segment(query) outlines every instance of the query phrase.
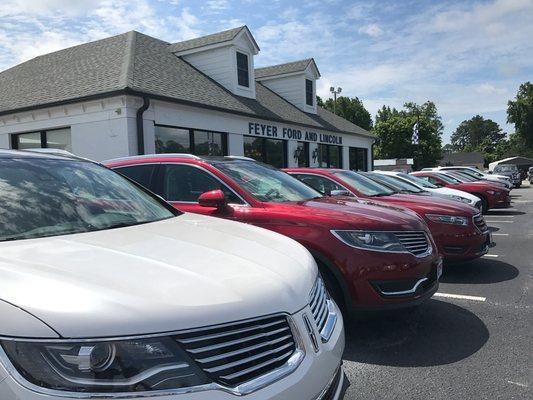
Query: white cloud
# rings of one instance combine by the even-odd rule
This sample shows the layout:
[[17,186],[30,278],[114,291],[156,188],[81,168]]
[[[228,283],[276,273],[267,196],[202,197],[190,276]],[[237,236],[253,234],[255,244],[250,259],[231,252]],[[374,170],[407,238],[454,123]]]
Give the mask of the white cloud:
[[378,24],[372,23],[359,28],[359,33],[362,33],[372,37],[376,37],[380,36],[383,32],[379,25]]
[[215,11],[219,11],[227,9],[229,6],[229,4],[227,0],[208,0],[206,3],[208,8],[211,10]]

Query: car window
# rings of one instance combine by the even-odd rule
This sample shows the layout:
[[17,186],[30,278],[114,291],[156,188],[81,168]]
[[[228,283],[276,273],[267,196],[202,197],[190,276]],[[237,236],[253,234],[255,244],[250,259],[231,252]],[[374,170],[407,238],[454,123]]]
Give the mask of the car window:
[[206,192],[214,190],[222,190],[224,193],[228,202],[232,204],[243,204],[243,201],[232,191],[225,185],[206,171],[200,168],[188,165],[178,164],[172,165],[164,165],[162,173],[163,179],[162,191],[161,196],[168,201],[185,202],[197,202],[200,195]]
[[275,168],[261,163],[243,160],[237,160],[226,162],[213,162],[212,165],[235,182],[244,190],[259,201],[268,202],[289,202],[306,201],[318,197],[322,197],[320,193],[286,173]]
[[380,184],[360,174],[353,171],[337,171],[333,173],[349,185],[354,188],[365,196],[386,196],[394,194],[395,192],[387,187]]
[[134,181],[138,183],[144,187],[149,189],[151,186],[151,182],[157,166],[156,164],[143,164],[141,165],[128,166],[122,167],[114,168],[114,170]]
[[329,179],[321,176],[312,175],[304,174],[290,174],[301,181],[313,188],[322,194],[326,195],[330,195],[332,191],[337,190],[341,190],[345,191],[346,189]]
[[170,206],[140,188],[113,171],[93,163],[67,160],[31,159],[16,159],[0,160],[0,241],[15,240],[80,233],[133,225],[161,220],[176,215]]
[[383,174],[379,173],[368,173],[367,176],[374,180],[388,185],[395,188],[398,188],[400,191],[410,193],[420,193],[424,191],[415,185],[401,179],[397,177]]
[[433,189],[439,188],[427,180],[422,179],[419,177],[403,173],[399,173],[398,176],[415,184],[416,185],[426,188]]

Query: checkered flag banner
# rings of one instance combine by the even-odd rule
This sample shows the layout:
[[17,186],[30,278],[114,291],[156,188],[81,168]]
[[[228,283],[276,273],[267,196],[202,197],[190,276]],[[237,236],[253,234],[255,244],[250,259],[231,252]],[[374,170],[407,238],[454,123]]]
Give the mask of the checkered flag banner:
[[416,122],[413,127],[412,136],[412,144],[418,145],[419,143],[419,135],[418,127],[419,129],[418,122]]

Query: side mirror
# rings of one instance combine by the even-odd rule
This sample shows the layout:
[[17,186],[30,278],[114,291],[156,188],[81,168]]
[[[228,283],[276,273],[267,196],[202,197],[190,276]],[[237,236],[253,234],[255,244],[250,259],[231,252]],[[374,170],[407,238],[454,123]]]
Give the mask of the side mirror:
[[352,195],[349,191],[345,190],[331,190],[330,195],[331,196],[352,196]]
[[225,208],[227,204],[227,201],[224,194],[222,190],[215,190],[203,193],[202,193],[198,199],[199,206],[206,207],[221,209]]

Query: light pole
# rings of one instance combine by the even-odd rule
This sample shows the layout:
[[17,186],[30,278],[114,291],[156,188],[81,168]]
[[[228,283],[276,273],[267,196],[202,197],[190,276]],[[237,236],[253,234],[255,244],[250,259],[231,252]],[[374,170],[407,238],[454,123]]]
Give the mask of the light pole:
[[330,87],[330,92],[333,94],[334,98],[334,112],[336,115],[336,106],[337,94],[339,94],[342,92],[342,88],[338,86],[336,90],[334,86]]

